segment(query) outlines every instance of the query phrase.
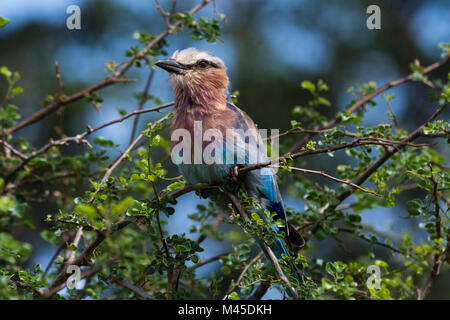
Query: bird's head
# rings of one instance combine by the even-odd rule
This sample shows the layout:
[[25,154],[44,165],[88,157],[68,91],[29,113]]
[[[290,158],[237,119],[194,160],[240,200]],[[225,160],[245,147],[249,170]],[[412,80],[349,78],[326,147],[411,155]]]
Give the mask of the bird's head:
[[176,95],[181,92],[185,92],[193,98],[201,96],[218,95],[226,97],[228,90],[228,78],[226,72],[226,67],[221,59],[207,52],[201,51],[194,48],[188,48],[174,53],[170,59],[160,60],[154,64],[172,74],[169,77]]

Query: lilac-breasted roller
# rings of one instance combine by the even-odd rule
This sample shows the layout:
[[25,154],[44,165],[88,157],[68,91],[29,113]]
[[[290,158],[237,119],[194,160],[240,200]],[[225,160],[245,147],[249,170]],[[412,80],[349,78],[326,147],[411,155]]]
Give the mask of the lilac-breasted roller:
[[[245,113],[228,100],[228,79],[225,65],[221,59],[209,53],[190,48],[180,51],[176,51],[170,59],[158,61],[156,65],[170,73],[169,78],[173,88],[175,98],[174,113],[171,127],[172,155],[177,147],[174,138],[180,131],[189,133],[191,137],[191,154],[187,154],[185,149],[175,153],[181,159],[176,159],[180,171],[185,180],[192,185],[203,183],[214,185],[220,185],[226,188],[234,183],[241,183],[249,195],[263,208],[276,213],[275,219],[284,219],[286,227],[280,228],[273,224],[272,228],[277,232],[283,231],[285,235],[284,240],[278,238],[271,248],[278,259],[282,260],[282,254],[288,255],[295,253],[302,244],[303,240],[296,230],[287,223],[285,210],[273,170],[267,167],[255,170],[248,171],[239,176],[238,180],[231,174],[237,166],[244,167],[248,165],[267,161],[268,157],[261,137],[252,119]],[[214,161],[209,161],[195,155],[196,147],[194,141],[200,134],[200,155],[204,155],[207,150]],[[297,271],[297,267],[290,265],[289,269]]]

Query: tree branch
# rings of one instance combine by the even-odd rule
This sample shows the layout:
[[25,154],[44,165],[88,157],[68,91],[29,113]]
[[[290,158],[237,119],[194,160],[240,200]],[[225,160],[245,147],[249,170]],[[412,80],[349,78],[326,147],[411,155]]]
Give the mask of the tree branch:
[[[127,156],[135,147],[141,139],[145,136],[144,133],[141,133],[114,162],[106,172],[101,181],[99,185],[93,194],[97,194],[100,190],[101,186],[104,185],[104,184],[112,173],[117,167]],[[168,114],[156,121],[152,124],[152,128],[154,128],[159,124],[165,121],[170,118],[171,113],[168,113]],[[95,199],[92,197],[90,201],[91,202]]]
[[143,289],[127,281],[115,278],[112,278],[112,282],[113,281],[122,287],[132,292],[136,295],[144,299],[145,300],[157,300],[156,298],[150,295]]
[[[364,96],[358,101],[346,110],[347,112],[352,113],[354,112],[363,106],[368,102],[380,94],[392,88],[405,83],[413,80],[413,74],[409,74],[409,75],[388,83],[384,85],[370,94]],[[430,65],[424,69],[423,74],[426,74],[434,70],[439,68],[444,65],[450,61],[450,56],[447,55],[445,58]],[[306,144],[310,140],[317,134],[315,133],[311,133],[306,136],[299,142],[289,149],[289,152],[294,152],[298,150]],[[334,118],[320,128],[319,130],[323,130],[328,129],[341,122],[339,118]]]
[[385,247],[386,248],[397,253],[402,253],[401,250],[398,249],[385,243],[377,241],[373,241],[369,238],[362,234],[358,235],[353,232],[355,231],[350,229],[344,228],[338,228],[339,233],[340,232],[343,232],[351,234],[353,234],[360,239],[361,239],[372,244],[374,244]]
[[222,253],[207,259],[202,260],[197,263],[190,268],[192,269],[196,269],[200,267],[218,260],[222,257],[227,255],[231,253],[231,251],[227,251],[227,252]]
[[[277,258],[271,249],[264,240],[258,237],[260,241],[272,262],[278,275],[280,279],[287,287],[291,292],[295,299],[298,299],[298,295],[295,289],[291,285],[289,281],[286,277],[281,268]],[[240,204],[240,201],[236,197],[236,196],[228,192],[226,194],[230,199],[232,203],[238,211],[241,216],[248,222],[250,222],[247,214]]]
[[[89,265],[89,259],[92,254],[95,250],[106,238],[108,233],[97,231],[97,236],[83,251],[73,262],[73,265],[83,266],[84,265]],[[51,289],[51,294],[47,293],[48,298],[49,298],[56,293],[53,289],[58,286],[62,283],[66,281],[70,275],[66,273],[68,265],[66,264],[59,274],[46,290],[46,292],[50,292]],[[121,220],[116,223],[112,227],[109,232],[116,232],[124,228],[133,222],[130,220]],[[171,197],[176,198],[192,191],[196,189],[191,186],[188,186],[182,189],[178,190],[171,193]],[[197,244],[202,241],[197,240]]]
[[164,22],[166,26],[166,30],[170,32],[173,27],[172,26],[169,19],[168,14],[168,13],[163,10],[158,0],[155,0],[155,4],[157,9],[160,13],[163,18]]
[[[25,119],[14,126],[3,131],[7,135],[11,134],[38,121],[54,112],[63,106],[88,96],[92,93],[112,84],[134,81],[135,80],[125,79],[121,78],[132,65],[138,60],[145,58],[147,52],[150,49],[170,34],[167,28],[157,36],[142,49],[131,59],[123,63],[121,68],[117,71],[113,73],[113,75],[106,78],[98,83],[84,89],[79,92],[72,95],[63,100],[54,102]],[[212,0],[203,0],[202,2],[192,8],[189,13],[194,14],[208,4]],[[181,26],[181,22],[177,22],[173,27]]]
[[[153,78],[154,72],[156,70],[151,69],[145,85],[144,91],[138,106],[138,112],[142,109],[145,104],[147,100],[150,87]],[[139,121],[140,115],[139,113],[135,118],[134,117],[132,131],[130,137],[130,143],[133,141],[137,127]]]
[[[43,299],[49,299],[57,293],[66,287],[66,281],[65,281],[68,277],[63,281],[58,283],[58,285],[52,286],[47,289],[44,290],[42,294]],[[83,273],[80,278],[80,280],[91,277],[102,270],[103,266],[96,266]],[[65,267],[65,271],[67,270]]]
[[130,79],[121,79],[114,77],[109,77],[104,80],[81,91],[70,96],[63,100],[53,102],[45,108],[41,109],[19,123],[14,126],[9,128],[5,130],[6,135],[9,135],[40,120],[56,111],[64,105],[66,105],[90,95],[92,93],[112,84],[121,83],[133,82],[136,80]]
[[[447,104],[444,104],[436,110],[430,118],[419,127],[407,136],[402,142],[398,144],[398,148],[388,149],[382,157],[366,170],[355,179],[354,184],[360,185],[366,180],[382,165],[393,155],[399,151],[401,147],[406,146],[407,144],[421,136],[424,129],[427,124],[432,121],[446,108]],[[341,194],[338,199],[341,203],[344,200],[354,192],[355,188],[351,187]]]
[[[446,249],[442,255],[440,251],[434,254],[433,265],[428,278],[425,283],[422,289],[417,291],[418,296],[417,297],[418,300],[423,300],[426,296],[431,288],[434,280],[439,274],[440,270],[443,260],[445,261],[448,254],[448,252]],[[431,179],[434,185],[433,193],[435,205],[435,223],[436,239],[442,239],[442,226],[441,222],[440,211],[439,200],[437,192],[438,183],[433,176],[432,165],[430,165],[431,171]]]
[[[386,150],[385,154],[369,167],[356,178],[353,183],[359,186],[363,183],[387,161],[395,154],[400,150],[399,147],[406,146],[410,142],[421,136],[425,127],[428,123],[432,121],[446,108],[447,104],[444,104],[435,111],[429,119],[425,121],[422,125],[408,135],[398,146],[399,148],[391,148]],[[322,222],[326,220],[332,213],[332,209],[335,209],[337,205],[341,203],[351,195],[353,194],[356,189],[355,187],[351,186],[341,193],[338,197],[339,202],[335,205],[331,205],[327,204],[323,209],[324,214],[322,218],[317,222],[311,230],[313,234],[318,231]]]
[[247,272],[250,266],[257,262],[262,257],[263,253],[261,250],[248,264],[245,264],[244,268],[235,282],[234,285],[229,288],[226,293],[222,299],[222,300],[226,300],[228,297],[233,291],[240,283]]
[[57,146],[61,146],[66,145],[70,142],[75,142],[78,144],[83,143],[91,146],[89,142],[86,139],[86,137],[97,131],[114,124],[119,123],[133,116],[145,113],[157,111],[172,106],[174,102],[170,102],[159,106],[145,109],[135,110],[119,118],[105,123],[98,126],[94,128],[87,126],[87,130],[84,132],[75,136],[65,138],[57,140],[50,140],[50,142],[39,149],[33,152],[28,156],[24,156],[23,161],[13,169],[9,172],[5,178],[5,181],[10,181],[29,161],[46,152],[51,148]]
[[391,147],[396,148],[399,150],[399,146],[410,145],[408,146],[418,147],[426,145],[424,144],[413,144],[408,141],[400,141],[390,140],[372,137],[360,137],[350,142],[343,144],[331,147],[312,150],[308,150],[302,151],[292,154],[287,154],[282,156],[277,159],[255,164],[244,167],[238,169],[238,174],[257,169],[273,165],[277,165],[278,163],[306,156],[318,154],[328,153],[344,149],[358,147],[368,145],[379,145]]
[[[351,182],[346,181],[332,176],[327,174],[322,171],[313,170],[300,168],[294,167],[285,167],[289,169],[300,172],[313,174],[320,175],[335,181],[338,182],[352,186],[364,192],[369,193],[380,197],[382,196],[370,190],[362,188],[362,187]],[[281,168],[283,167],[279,167],[277,168]]]

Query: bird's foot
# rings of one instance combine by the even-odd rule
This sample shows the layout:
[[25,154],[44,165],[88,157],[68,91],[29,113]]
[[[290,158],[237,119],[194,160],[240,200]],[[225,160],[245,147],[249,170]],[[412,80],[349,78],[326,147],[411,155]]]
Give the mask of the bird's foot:
[[239,168],[239,166],[235,166],[231,168],[230,171],[231,180],[236,183],[238,182]]

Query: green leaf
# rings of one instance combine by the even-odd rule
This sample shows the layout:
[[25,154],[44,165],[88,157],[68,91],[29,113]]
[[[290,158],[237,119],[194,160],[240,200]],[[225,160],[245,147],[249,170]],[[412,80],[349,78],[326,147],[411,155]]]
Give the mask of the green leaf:
[[232,292],[228,297],[229,300],[240,300],[240,299],[237,293],[236,292]]
[[314,84],[311,82],[306,80],[302,82],[301,85],[302,88],[309,91],[310,93],[314,94],[316,88]]
[[322,105],[329,106],[327,107],[331,106],[331,105],[330,101],[323,97],[318,97],[318,103]]
[[388,268],[388,264],[385,261],[381,260],[375,260],[375,265],[379,266],[380,267],[386,268],[386,269]]
[[3,66],[0,69],[0,73],[6,77],[8,79],[10,79],[12,75],[12,72],[7,68],[9,67]]
[[322,283],[322,287],[326,290],[331,290],[333,288],[334,284],[327,278],[322,278],[321,283]]
[[108,72],[112,72],[116,70],[119,65],[116,63],[112,61],[110,61],[105,64],[105,67]]
[[285,223],[285,221],[281,219],[279,219],[275,221],[275,224],[278,226],[276,227],[282,228],[286,226]]
[[93,207],[89,205],[84,203],[79,203],[75,208],[75,213],[79,215],[88,219],[89,220],[94,219],[98,217],[97,211]]
[[16,87],[15,87],[11,90],[10,95],[10,99],[11,99],[15,96],[22,93],[23,92],[23,88],[18,86]]
[[0,28],[2,28],[6,26],[10,21],[8,19],[1,17],[0,18]]
[[176,245],[175,250],[178,252],[188,252],[189,250],[189,249],[186,245],[178,244],[180,245]]
[[301,128],[301,123],[296,120],[291,120],[290,122],[293,129],[296,129]]
[[5,261],[12,264],[24,262],[33,251],[32,246],[27,243],[22,243],[14,239],[10,234],[1,232],[0,235],[0,261]]
[[115,145],[113,141],[112,140],[108,140],[100,136],[96,136],[98,137],[95,137],[94,142],[96,144],[105,147],[114,147]]
[[331,274],[335,274],[337,270],[336,269],[335,264],[331,262],[327,262],[326,267],[326,269],[327,273]]
[[255,212],[251,214],[251,217],[256,221],[257,221],[261,220],[260,216],[256,213]]
[[125,212],[129,207],[133,204],[134,200],[132,197],[129,196],[127,197],[119,203],[115,205],[112,206],[111,211],[113,215],[118,215]]

